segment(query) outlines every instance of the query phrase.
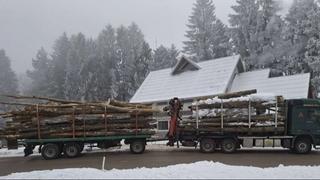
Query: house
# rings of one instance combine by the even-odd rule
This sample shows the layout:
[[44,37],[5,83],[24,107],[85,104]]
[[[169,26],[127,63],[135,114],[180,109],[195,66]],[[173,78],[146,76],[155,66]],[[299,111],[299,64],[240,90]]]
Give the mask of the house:
[[[310,74],[308,73],[289,76],[274,77],[270,77],[270,69],[265,69],[247,72],[245,72],[245,69],[239,55],[235,55],[196,63],[184,56],[182,56],[174,67],[150,72],[142,84],[131,99],[130,102],[135,103],[142,103],[151,104],[156,107],[161,108],[167,105],[169,99],[176,97],[180,98],[184,102],[184,109],[195,100],[200,97],[209,96],[225,93],[256,89],[258,93],[271,93],[277,95],[281,95],[286,99],[305,98],[309,97]],[[158,128],[163,129],[167,128],[167,121],[158,122]]]

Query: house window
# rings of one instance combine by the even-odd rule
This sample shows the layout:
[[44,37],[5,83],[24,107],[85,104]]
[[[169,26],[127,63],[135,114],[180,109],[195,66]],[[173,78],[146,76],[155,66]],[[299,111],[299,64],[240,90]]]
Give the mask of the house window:
[[168,130],[169,126],[168,125],[168,121],[158,121],[158,130]]

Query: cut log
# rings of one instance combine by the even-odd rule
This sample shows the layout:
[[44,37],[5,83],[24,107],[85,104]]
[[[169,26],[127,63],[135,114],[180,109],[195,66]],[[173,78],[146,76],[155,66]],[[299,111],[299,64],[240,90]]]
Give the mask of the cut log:
[[32,96],[7,96],[17,99],[33,99],[49,101],[47,103],[31,104],[32,103],[16,102],[11,103],[1,102],[7,104],[24,106],[24,108],[19,110],[15,110],[1,114],[1,116],[7,118],[6,127],[1,136],[6,137],[10,137],[22,139],[31,138],[46,138],[63,137],[63,135],[70,136],[77,136],[81,134],[84,136],[107,135],[114,134],[112,135],[139,133],[153,133],[152,129],[156,128],[155,121],[152,117],[153,113],[159,111],[153,110],[150,106],[142,104],[133,104],[114,100],[110,100],[106,102],[85,102],[64,100],[51,98]]
[[252,89],[252,90],[241,91],[229,93],[226,93],[214,95],[208,96],[203,96],[196,99],[199,100],[205,100],[210,98],[214,98],[217,97],[221,99],[228,99],[232,98],[239,97],[243,96],[257,93],[257,90],[256,89]]

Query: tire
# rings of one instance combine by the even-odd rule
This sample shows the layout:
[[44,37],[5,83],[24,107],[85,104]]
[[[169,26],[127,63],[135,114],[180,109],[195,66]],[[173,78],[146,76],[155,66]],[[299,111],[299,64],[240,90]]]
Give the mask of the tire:
[[228,139],[224,139],[221,144],[221,148],[222,152],[227,153],[234,153],[237,149],[237,141],[235,139],[229,138]]
[[312,147],[311,142],[308,138],[300,138],[296,140],[294,144],[294,149],[295,153],[300,154],[306,154],[310,152]]
[[145,150],[145,141],[134,141],[130,143],[130,149],[131,153],[136,154],[142,154]]
[[69,158],[74,158],[80,155],[81,151],[81,146],[77,143],[68,143],[64,145],[64,151],[63,151],[65,156]]
[[200,142],[200,151],[204,153],[210,153],[215,151],[215,143],[213,139],[202,139]]
[[58,158],[60,153],[60,149],[58,144],[48,143],[50,144],[46,144],[42,147],[41,152],[42,157],[47,160],[57,159]]

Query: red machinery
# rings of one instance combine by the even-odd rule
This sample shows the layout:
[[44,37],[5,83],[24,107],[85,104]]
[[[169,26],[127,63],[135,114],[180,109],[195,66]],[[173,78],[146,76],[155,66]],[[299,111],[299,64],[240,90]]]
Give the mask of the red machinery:
[[164,109],[164,110],[168,111],[169,109],[169,114],[171,118],[170,121],[170,125],[168,134],[167,135],[169,140],[170,141],[166,144],[170,146],[174,146],[174,142],[176,141],[177,125],[178,120],[181,119],[180,114],[180,110],[181,110],[183,105],[177,97],[175,97],[169,101],[169,106]]

